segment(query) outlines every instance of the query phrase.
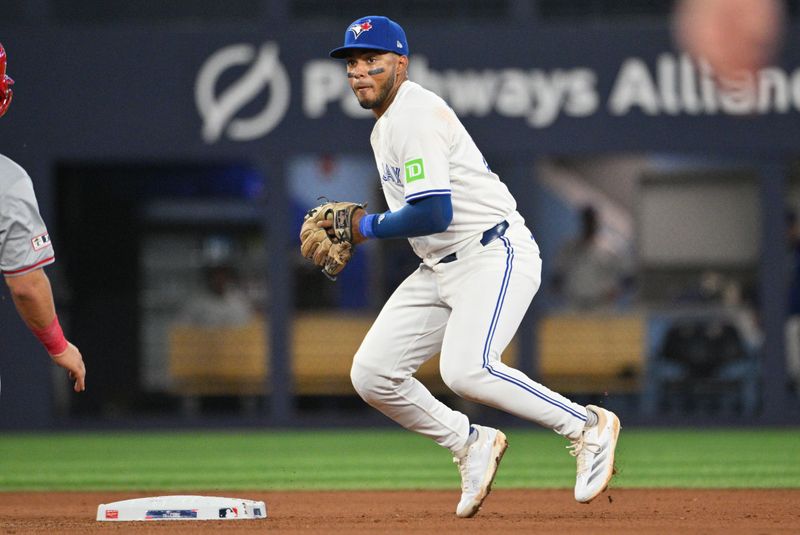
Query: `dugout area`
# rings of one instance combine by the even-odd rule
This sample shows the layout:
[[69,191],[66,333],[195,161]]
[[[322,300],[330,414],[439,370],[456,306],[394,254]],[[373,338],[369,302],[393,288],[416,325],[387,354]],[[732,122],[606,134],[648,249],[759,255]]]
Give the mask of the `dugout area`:
[[[179,424],[208,415],[253,420],[273,410],[274,369],[290,380],[290,404],[301,417],[339,407],[342,419],[360,405],[348,378],[351,360],[385,297],[415,265],[414,257],[400,241],[370,244],[335,285],[297,258],[291,244],[285,244],[293,286],[288,298],[294,314],[275,313],[273,271],[263,269],[273,261],[273,218],[268,217],[273,182],[263,168],[244,162],[181,163],[177,162],[130,163],[124,162],[63,162],[57,167],[58,231],[63,247],[55,273],[63,290],[58,296],[63,317],[92,354],[123,340],[114,358],[98,362],[93,373],[98,383],[93,396],[73,399],[61,392],[56,398],[58,414],[90,418],[112,409],[122,418],[158,414]],[[759,411],[758,354],[742,322],[755,314],[754,288],[757,283],[760,217],[757,173],[736,171],[731,159],[716,159],[713,164],[686,156],[658,157],[676,162],[669,173],[654,171],[647,156],[545,157],[542,164],[501,168],[532,203],[530,222],[546,259],[543,282],[528,318],[502,357],[550,387],[583,402],[601,401],[617,411],[647,418],[655,413],[691,416],[700,408],[714,417],[752,416]],[[638,249],[637,288],[629,291],[622,307],[589,312],[562,308],[549,283],[560,243],[569,238],[577,202],[561,184],[565,179],[585,197],[612,205],[601,181],[575,179],[576,171],[595,165],[627,170],[616,179],[617,196],[630,196],[633,215],[616,217],[608,231],[629,250]],[[692,384],[664,380],[653,371],[662,354],[670,326],[721,317],[741,341],[741,371],[722,381]],[[252,310],[247,322],[235,325],[188,323],[183,314],[188,302],[204,285],[204,272],[219,262],[236,271],[236,284],[247,294]],[[322,180],[301,169],[331,166],[349,176],[355,169],[368,174],[368,163],[351,155],[298,155],[286,167],[291,186],[291,227],[300,227],[304,191],[317,189],[307,183]],[[734,308],[696,302],[691,295],[704,273],[712,269],[731,280],[741,295]],[[435,394],[457,402],[440,378],[435,357],[416,374]],[[288,358],[273,349],[275,328],[287,346]],[[709,228],[676,245],[672,237],[695,228]],[[797,197],[800,180],[791,173],[788,191]],[[120,373],[131,378],[124,390],[115,387]],[[102,310],[120,311],[110,325]]]

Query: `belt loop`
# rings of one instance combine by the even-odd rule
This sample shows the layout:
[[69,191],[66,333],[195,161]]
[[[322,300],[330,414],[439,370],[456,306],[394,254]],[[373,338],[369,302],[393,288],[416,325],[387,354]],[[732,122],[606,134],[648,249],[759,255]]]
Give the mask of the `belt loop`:
[[493,241],[499,237],[504,235],[505,232],[509,226],[509,224],[505,219],[501,222],[484,232],[481,241],[481,245],[485,246],[489,244]]

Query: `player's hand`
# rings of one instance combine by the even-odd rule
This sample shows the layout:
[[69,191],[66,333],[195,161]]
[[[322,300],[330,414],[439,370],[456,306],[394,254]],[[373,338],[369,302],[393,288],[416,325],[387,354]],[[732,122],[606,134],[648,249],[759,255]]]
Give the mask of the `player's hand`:
[[80,392],[85,390],[85,381],[86,369],[80,351],[72,343],[68,342],[68,347],[64,352],[58,355],[51,355],[52,360],[58,365],[67,370],[69,378],[75,381],[73,388],[75,392]]
[[306,215],[300,231],[301,253],[303,257],[311,260],[317,265],[323,268],[323,273],[332,280],[336,280],[337,275],[343,270],[352,257],[355,244],[366,240],[358,231],[358,222],[366,213],[363,205],[358,203],[327,201],[322,204],[309,210]]
[[[355,245],[363,242],[368,239],[359,232],[359,223],[362,217],[367,214],[366,210],[362,208],[358,208],[353,211],[351,223],[351,235],[352,233],[351,243]],[[324,229],[331,238],[335,238],[336,235],[334,231],[334,222],[329,219],[318,221],[317,226]]]

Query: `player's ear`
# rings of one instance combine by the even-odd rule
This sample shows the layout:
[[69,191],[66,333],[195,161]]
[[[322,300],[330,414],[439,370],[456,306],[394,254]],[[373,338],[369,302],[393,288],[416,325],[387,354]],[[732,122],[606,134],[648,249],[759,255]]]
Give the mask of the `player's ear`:
[[402,55],[401,54],[398,58],[398,66],[400,67],[400,71],[405,75],[407,75],[408,71],[408,56]]

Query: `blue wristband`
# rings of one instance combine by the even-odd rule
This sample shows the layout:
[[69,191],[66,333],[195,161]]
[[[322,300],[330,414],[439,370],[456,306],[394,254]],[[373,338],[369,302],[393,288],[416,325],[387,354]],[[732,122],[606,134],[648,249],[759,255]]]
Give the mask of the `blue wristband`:
[[375,238],[375,234],[373,230],[373,223],[378,214],[368,214],[363,216],[359,222],[359,230],[360,234],[366,238],[370,239]]

